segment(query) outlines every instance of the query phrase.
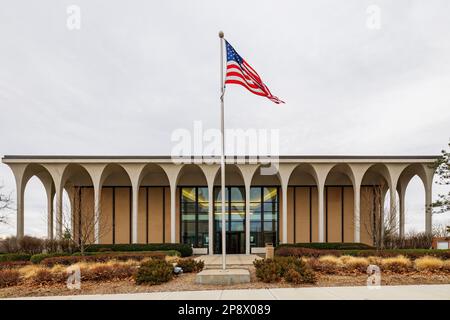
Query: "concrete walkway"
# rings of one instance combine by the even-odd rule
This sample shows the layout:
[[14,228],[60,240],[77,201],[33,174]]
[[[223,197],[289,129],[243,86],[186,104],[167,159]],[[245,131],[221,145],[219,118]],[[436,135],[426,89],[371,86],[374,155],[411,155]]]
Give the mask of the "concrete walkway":
[[[262,259],[258,256],[253,254],[248,255],[242,254],[228,254],[226,257],[226,262],[228,267],[242,267],[249,266],[253,265],[253,261],[257,259]],[[195,258],[195,259],[204,261],[205,265],[205,268],[209,269],[214,268],[221,268],[222,264],[222,255],[203,255]]]
[[414,285],[410,286],[384,286],[378,289],[369,289],[365,286],[359,287],[327,287],[293,288],[257,289],[231,290],[180,291],[176,292],[161,292],[129,294],[93,295],[65,296],[26,298],[22,299],[59,300],[399,300],[403,299],[410,300],[450,300],[450,285]]

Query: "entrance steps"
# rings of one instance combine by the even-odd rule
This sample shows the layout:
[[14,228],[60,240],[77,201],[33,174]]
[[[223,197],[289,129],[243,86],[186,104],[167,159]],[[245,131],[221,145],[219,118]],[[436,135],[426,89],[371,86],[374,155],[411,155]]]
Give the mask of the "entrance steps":
[[[258,256],[253,254],[248,255],[242,254],[226,254],[226,267],[230,269],[247,269],[253,265],[253,261],[257,259],[262,259]],[[218,254],[213,255],[202,255],[195,258],[195,260],[200,260],[204,261],[205,265],[205,269],[222,269],[222,255]]]

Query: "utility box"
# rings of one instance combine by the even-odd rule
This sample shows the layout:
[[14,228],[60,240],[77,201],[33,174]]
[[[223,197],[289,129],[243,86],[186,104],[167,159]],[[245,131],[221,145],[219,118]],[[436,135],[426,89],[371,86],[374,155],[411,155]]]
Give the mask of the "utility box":
[[274,257],[274,248],[272,243],[266,243],[265,246],[266,255],[266,259],[273,259]]
[[433,238],[432,247],[434,249],[442,249],[446,250],[450,249],[450,237],[441,237],[437,238]]

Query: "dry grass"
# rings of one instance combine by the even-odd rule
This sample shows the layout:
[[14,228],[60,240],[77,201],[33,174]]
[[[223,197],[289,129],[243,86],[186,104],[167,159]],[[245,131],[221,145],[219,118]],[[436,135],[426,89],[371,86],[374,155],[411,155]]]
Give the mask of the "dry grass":
[[426,256],[423,257],[415,260],[414,265],[416,270],[421,271],[430,271],[435,272],[441,270],[444,264],[443,260],[440,259],[436,257]]
[[339,258],[345,269],[352,271],[353,270],[357,271],[364,272],[366,271],[369,264],[370,264],[368,259],[364,257],[343,256]]
[[442,267],[444,271],[450,272],[450,259],[448,260],[443,261],[443,267]]
[[412,262],[407,258],[401,255],[400,255],[396,257],[387,258],[383,258],[381,262],[381,266],[382,270],[386,271],[399,272],[405,272],[409,271],[412,265]]

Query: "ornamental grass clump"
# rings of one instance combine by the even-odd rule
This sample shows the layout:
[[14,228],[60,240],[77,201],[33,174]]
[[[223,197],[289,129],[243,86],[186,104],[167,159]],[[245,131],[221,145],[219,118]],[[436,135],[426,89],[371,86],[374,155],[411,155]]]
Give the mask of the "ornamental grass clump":
[[19,270],[7,269],[3,269],[5,270],[0,270],[0,288],[1,288],[18,285],[21,279]]
[[399,273],[407,272],[410,271],[412,264],[410,260],[404,256],[400,255],[396,257],[387,258],[383,258],[381,262],[381,269],[384,271],[389,271]]
[[435,272],[439,271],[443,268],[444,264],[444,262],[440,259],[436,257],[428,256],[424,256],[426,257],[419,258],[415,260],[414,265],[415,269],[419,271],[426,271]]
[[361,257],[345,256],[341,256],[339,259],[341,262],[343,266],[342,266],[346,271],[361,272],[366,272],[369,262],[367,258]]

